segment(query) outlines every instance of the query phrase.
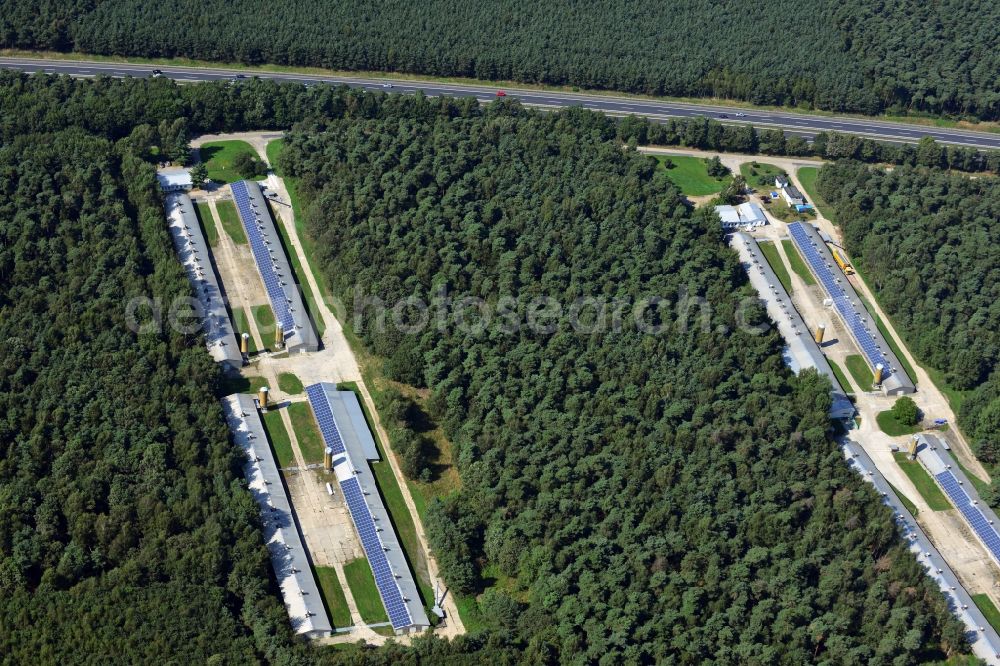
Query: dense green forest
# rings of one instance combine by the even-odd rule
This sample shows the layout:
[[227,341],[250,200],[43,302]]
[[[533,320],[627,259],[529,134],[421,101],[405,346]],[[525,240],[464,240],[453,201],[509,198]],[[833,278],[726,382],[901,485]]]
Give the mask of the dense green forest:
[[[957,647],[961,633],[915,561],[901,548],[888,515],[827,438],[829,385],[815,374],[792,377],[783,365],[778,334],[753,335],[735,325],[739,300],[751,293],[736,258],[725,244],[710,213],[691,214],[668,179],[656,176],[654,161],[619,147],[611,119],[576,110],[546,115],[501,102],[468,116],[329,120],[303,124],[289,135],[278,162],[284,174],[295,176],[308,205],[306,223],[335,296],[355,307],[351,324],[396,379],[430,389],[429,409],[450,437],[463,488],[429,506],[426,529],[446,580],[453,589],[475,594],[496,577],[509,582],[491,587],[481,601],[489,624],[527,644],[526,661],[634,663],[911,663],[927,659],[933,646]],[[543,327],[530,325],[533,300],[545,297],[567,304],[583,296],[630,304],[655,295],[668,300],[656,316],[666,331],[647,333],[631,320],[583,333],[556,315]],[[706,298],[712,314],[704,327],[675,311],[685,296]],[[441,296],[507,313],[490,321],[451,309]],[[387,305],[404,327],[381,321],[375,298]],[[752,324],[766,316],[755,304],[746,314]],[[422,313],[417,301],[437,304]]]
[[[823,167],[816,185],[823,197],[836,208],[843,225],[845,244],[888,313],[898,325],[917,357],[942,373],[949,386],[967,393],[958,415],[979,456],[988,463],[1000,463],[1000,182],[994,178],[973,179],[932,168],[900,167],[889,171],[847,161]],[[1000,501],[1000,491],[992,500]]]
[[282,626],[285,612],[270,581],[268,556],[259,536],[256,505],[241,486],[238,453],[232,446],[213,393],[218,371],[196,340],[157,326],[139,336],[126,326],[125,307],[132,297],[157,299],[168,304],[189,289],[165,232],[152,166],[103,138],[71,128],[58,133],[7,138],[0,152],[0,369],[0,639],[0,653],[17,663],[75,662],[81,654],[116,656],[126,661],[150,662],[168,653],[180,661],[200,661],[218,653],[250,662],[269,653],[266,636]]
[[0,17],[0,46],[150,57],[185,56],[204,60],[302,65],[548,83],[668,95],[738,99],[752,102],[855,112],[927,112],[1000,119],[1000,44],[996,27],[1000,22],[1000,4],[983,2],[901,0],[876,6],[862,0],[813,0],[791,4],[777,0],[763,0],[735,5],[704,0],[674,2],[603,0],[595,2],[504,0],[487,4],[465,0],[346,2],[291,0],[276,4],[237,0],[178,0],[169,4],[132,0],[8,0]]
[[[781,362],[779,338],[734,330],[738,300],[749,293],[742,271],[707,215],[692,215],[650,160],[621,149],[621,124],[579,109],[545,116],[508,103],[483,110],[472,100],[441,100],[262,82],[181,86],[163,80],[85,80],[0,73],[0,542],[0,654],[13,663],[176,660],[191,663],[553,663],[575,661],[914,663],[965,649],[960,627],[897,535],[890,516],[825,436],[829,386],[815,376],[791,377]],[[396,335],[364,324],[357,329],[398,378],[431,387],[433,411],[455,444],[464,489],[431,507],[427,528],[443,570],[455,589],[479,591],[490,575],[510,576],[511,585],[492,587],[479,601],[489,626],[477,635],[363,652],[309,649],[293,643],[259,535],[255,506],[246,492],[214,393],[219,377],[199,338],[163,328],[137,335],[124,325],[125,303],[134,296],[171,300],[189,289],[171,250],[149,160],[183,156],[188,138],[200,132],[283,127],[302,121],[283,154],[284,168],[301,179],[310,229],[331,282],[345,298],[353,285],[388,300],[441,287],[495,301],[496,295],[619,298],[701,296],[714,308],[709,328],[648,335],[631,326],[588,336],[565,330]]]

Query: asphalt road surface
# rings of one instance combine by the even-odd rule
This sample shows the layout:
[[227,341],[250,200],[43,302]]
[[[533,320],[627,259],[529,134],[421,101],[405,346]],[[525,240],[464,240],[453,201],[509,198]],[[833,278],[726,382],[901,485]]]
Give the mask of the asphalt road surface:
[[[914,143],[927,134],[939,142],[981,149],[1000,149],[1000,133],[978,132],[849,117],[820,116],[789,112],[742,109],[732,107],[649,100],[584,93],[542,91],[505,87],[505,92],[528,106],[550,109],[577,106],[619,116],[633,114],[657,120],[680,117],[705,116],[730,123],[749,123],[759,128],[780,128],[789,134],[811,138],[819,131],[836,131],[897,143]],[[83,77],[103,75],[144,77],[151,76],[153,69],[160,69],[163,75],[179,82],[194,82],[232,79],[236,74],[310,84],[340,84],[372,90],[389,90],[402,93],[422,91],[429,96],[473,96],[485,102],[495,99],[497,89],[483,85],[339,76],[329,76],[268,72],[243,72],[221,68],[212,68],[0,57],[0,67],[32,72],[42,72]],[[736,113],[746,114],[737,118]]]

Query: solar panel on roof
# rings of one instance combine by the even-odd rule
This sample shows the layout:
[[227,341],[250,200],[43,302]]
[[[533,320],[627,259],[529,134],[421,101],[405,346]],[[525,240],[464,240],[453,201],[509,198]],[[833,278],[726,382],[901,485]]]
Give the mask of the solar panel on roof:
[[323,387],[319,384],[314,384],[306,387],[307,396],[326,445],[332,448],[334,455],[345,453],[345,448],[342,438],[336,424]]
[[851,303],[844,288],[840,285],[831,268],[819,252],[817,243],[812,240],[802,224],[797,222],[788,225],[789,232],[794,242],[824,289],[832,300],[836,309],[843,319],[863,354],[873,368],[881,363],[883,367],[883,378],[888,377],[892,370],[889,363],[878,346],[872,333],[863,322],[860,314]]
[[294,319],[288,306],[287,297],[276,273],[276,266],[273,262],[261,232],[262,226],[258,225],[246,182],[240,181],[231,185],[234,199],[242,224],[247,235],[251,250],[265,286],[272,309],[277,320],[281,323],[284,330],[290,333],[295,328]]
[[972,503],[971,497],[965,491],[951,471],[945,471],[934,476],[953,503],[959,510],[996,560],[1000,560],[1000,535],[978,507]]
[[362,490],[357,479],[352,477],[341,481],[340,485],[352,516],[374,576],[375,581],[392,626],[396,629],[408,627],[412,622],[408,609],[385,554],[384,548],[378,536],[372,516],[364,499]]

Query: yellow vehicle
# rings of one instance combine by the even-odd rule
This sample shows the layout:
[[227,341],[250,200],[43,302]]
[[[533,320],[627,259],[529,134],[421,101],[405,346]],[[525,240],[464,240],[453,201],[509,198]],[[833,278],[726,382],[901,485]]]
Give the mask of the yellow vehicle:
[[851,275],[855,272],[852,266],[837,249],[832,249],[832,253],[835,260],[845,274],[846,275]]

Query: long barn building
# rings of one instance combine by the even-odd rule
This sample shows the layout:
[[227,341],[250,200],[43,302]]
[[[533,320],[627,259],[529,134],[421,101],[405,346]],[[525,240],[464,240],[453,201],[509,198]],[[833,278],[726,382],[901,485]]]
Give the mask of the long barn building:
[[379,594],[395,633],[400,634],[420,632],[430,626],[416,582],[411,572],[368,461],[378,459],[377,449],[356,396],[352,391],[337,391],[335,384],[323,382],[305,387],[308,399],[326,446],[326,452],[371,568]]
[[282,245],[282,241],[273,221],[268,204],[257,182],[244,180],[232,184],[231,189],[237,210],[272,309],[277,325],[281,325],[283,330],[284,346],[291,353],[316,351],[319,347],[318,337],[304,304],[301,293]]
[[761,251],[756,240],[747,233],[740,232],[732,235],[729,244],[736,250],[752,284],[763,302],[770,317],[776,324],[786,344],[783,355],[788,366],[797,374],[803,370],[811,368],[828,378],[832,384],[830,416],[835,419],[851,418],[855,412],[854,406],[844,391],[821,349],[792,303],[791,299]]
[[839,266],[817,229],[808,223],[796,222],[788,225],[789,233],[794,244],[842,320],[855,343],[871,369],[881,390],[888,395],[914,394],[916,387],[903,369],[900,362],[879,330],[874,318],[868,311],[846,276]]

